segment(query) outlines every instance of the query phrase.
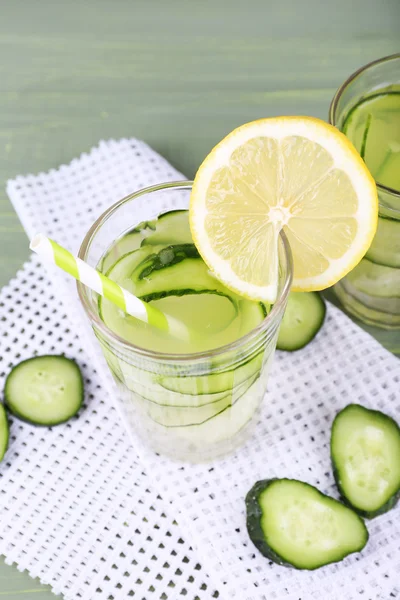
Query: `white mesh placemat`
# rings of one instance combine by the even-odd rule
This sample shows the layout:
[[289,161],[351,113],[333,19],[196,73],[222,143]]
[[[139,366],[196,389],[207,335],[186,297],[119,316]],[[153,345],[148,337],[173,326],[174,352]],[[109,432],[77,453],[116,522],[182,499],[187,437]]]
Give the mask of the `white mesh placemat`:
[[[302,479],[337,497],[329,460],[329,430],[335,412],[351,401],[383,410],[400,421],[400,363],[335,308],[329,305],[327,322],[318,337],[307,348],[294,354],[277,353],[266,399],[253,439],[235,455],[209,465],[190,466],[177,464],[149,453],[134,440],[130,446],[112,406],[113,387],[81,316],[74,285],[51,269],[52,288],[47,277],[39,281],[39,263],[34,259],[2,293],[5,337],[1,337],[4,375],[13,363],[35,352],[63,352],[78,359],[88,379],[87,407],[77,420],[53,430],[38,430],[15,422],[7,463],[0,466],[0,552],[71,598],[102,598],[179,599],[180,595],[205,600],[214,596],[243,600],[279,599],[386,600],[400,596],[400,525],[398,508],[367,523],[371,539],[362,554],[311,573],[279,567],[264,559],[249,542],[245,526],[244,495],[256,480],[277,475]],[[36,176],[20,177],[9,184],[8,192],[29,235],[40,229],[75,251],[92,221],[112,202],[134,190],[157,181],[181,178],[170,166],[143,143],[132,140],[107,143],[58,170]]]
[[[10,448],[0,469],[0,552],[9,564],[15,563],[68,599],[101,600],[139,599],[170,600],[183,597],[209,600],[218,596],[190,546],[190,536],[184,536],[158,491],[152,487],[137,453],[132,446],[112,402],[113,384],[106,367],[101,368],[103,386],[96,371],[101,355],[94,361],[94,354],[76,326],[76,316],[72,308],[73,321],[66,316],[65,296],[46,276],[38,258],[34,256],[0,294],[0,387],[12,365],[35,354],[64,353],[78,361],[85,375],[86,391],[85,408],[78,419],[53,429],[31,427],[12,418]],[[93,160],[86,158],[93,170],[87,178],[76,166],[79,162],[41,179],[20,179],[9,187],[18,191],[20,214],[27,228],[34,217],[38,227],[49,231],[76,249],[81,235],[96,215],[112,202],[136,187],[182,177],[162,159],[142,145],[140,158],[130,143],[101,145]],[[93,205],[81,202],[78,189]],[[107,171],[103,161],[113,162],[114,167]],[[74,291],[73,283],[67,292]]]

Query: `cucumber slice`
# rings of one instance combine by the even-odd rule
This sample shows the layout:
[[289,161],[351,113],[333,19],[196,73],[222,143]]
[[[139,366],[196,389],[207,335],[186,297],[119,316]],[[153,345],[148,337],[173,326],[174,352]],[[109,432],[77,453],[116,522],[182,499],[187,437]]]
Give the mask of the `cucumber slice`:
[[5,403],[9,410],[17,417],[32,424],[44,426],[52,426],[65,422],[77,414],[83,403],[83,379],[78,365],[74,361],[62,356],[46,355],[29,359],[21,362],[12,369],[5,382],[4,397]]
[[193,242],[189,225],[188,210],[176,210],[165,213],[158,218],[156,222],[156,231],[150,235],[146,236],[141,245],[160,245],[183,244],[192,244]]
[[287,479],[270,479],[257,482],[246,495],[247,525],[249,537],[261,553],[269,559],[281,565],[294,567],[300,569],[313,570],[331,563],[339,561],[352,553],[362,551],[368,540],[368,532],[362,519],[353,511],[336,500],[325,495],[309,484],[297,480]]
[[123,256],[138,249],[149,234],[150,235],[155,229],[155,225],[156,221],[146,221],[141,223],[129,232],[123,235],[104,256],[99,265],[98,268],[101,272],[105,273]]
[[190,244],[179,244],[164,246],[157,254],[151,255],[148,261],[144,265],[140,265],[136,273],[131,277],[136,281],[146,279],[155,271],[163,270],[173,266],[188,258],[200,259],[200,256],[197,249],[194,244]]
[[[197,250],[193,244],[181,244],[165,247],[148,245],[124,256],[109,270],[108,276],[136,295],[148,302],[155,302],[160,310],[179,318],[200,334],[196,343],[196,350],[209,349],[211,339],[215,347],[237,339],[258,325],[266,316],[266,307],[260,303],[251,303],[228,291],[210,272],[198,254]],[[100,297],[99,302],[99,314],[104,323],[121,337],[137,345],[171,353],[171,338],[152,331],[152,328],[125,314],[108,301]],[[208,298],[186,302],[184,297],[195,294],[207,294]],[[187,352],[187,346],[174,339],[174,352]],[[202,304],[198,319],[193,319],[198,301]],[[168,302],[175,296],[181,296],[180,302]],[[220,296],[218,300],[209,297],[213,294]],[[209,298],[211,309],[206,310]],[[209,332],[208,338],[204,334],[205,330]]]
[[152,435],[155,439],[164,437],[166,443],[174,441],[188,444],[188,452],[201,452],[205,446],[210,447],[232,439],[240,434],[254,417],[265,393],[266,384],[265,369],[260,377],[256,377],[253,383],[241,398],[221,412],[203,423],[173,428],[161,425],[147,418],[148,435]]
[[7,416],[4,406],[0,403],[0,462],[2,461],[6,452],[8,447],[9,437],[9,428]]
[[[205,291],[219,293],[227,298],[226,288],[212,275],[205,264],[199,256],[197,250],[193,244],[183,244],[172,246],[144,246],[137,250],[123,256],[107,271],[107,276],[124,286],[131,292],[147,301],[152,301],[170,295],[185,295],[189,293]],[[103,303],[101,298],[98,303]]]
[[366,255],[366,258],[371,261],[378,264],[390,267],[400,267],[400,221],[380,216],[378,220],[378,227],[373,241]]
[[138,368],[125,362],[109,352],[105,353],[107,360],[116,377],[130,390],[157,404],[174,407],[198,407],[218,401],[227,395],[230,391],[253,377],[257,378],[264,367],[264,350],[242,365],[223,372],[193,376],[161,376]]
[[345,501],[360,514],[368,518],[374,517],[390,510],[396,503],[400,496],[400,428],[392,418],[378,411],[370,410],[358,405],[350,404],[337,415],[333,423],[331,435],[331,458],[337,485]]
[[184,394],[168,390],[160,385],[155,375],[155,379],[150,379],[147,381],[121,379],[130,390],[134,392],[147,401],[153,403],[158,407],[175,408],[200,408],[206,405],[213,404],[225,398],[230,393],[228,389],[220,392],[196,395]]
[[281,350],[294,351],[302,348],[308,344],[316,335],[322,326],[325,318],[326,310],[325,302],[319,294],[315,292],[290,292],[287,307],[280,328],[277,344],[277,348]]
[[160,377],[159,380],[160,385],[167,390],[191,396],[214,394],[230,390],[234,387],[239,385],[259,373],[263,365],[263,361],[264,351],[263,351],[242,365],[224,372],[195,376]]
[[140,233],[133,233],[127,234],[123,237],[106,253],[100,261],[97,268],[103,273],[105,273],[122,257],[126,254],[133,252],[139,248],[143,239]]
[[[400,328],[400,296],[397,298],[380,298],[363,293],[357,290],[344,279],[335,285],[334,291],[346,310],[367,324],[392,331],[392,336],[388,335],[388,341],[394,334],[394,329]],[[400,341],[399,336],[395,335],[392,344],[392,351],[395,353],[400,351]],[[382,330],[381,343],[384,343],[385,334]]]
[[[163,293],[164,298],[154,301],[152,304],[164,312],[176,317],[181,312],[183,322],[190,323],[190,315],[196,314],[196,306],[201,305],[212,308],[213,312],[209,313],[205,312],[200,314],[193,328],[194,334],[198,334],[199,340],[205,350],[210,344],[211,338],[216,347],[219,343],[220,338],[224,342],[226,331],[232,331],[231,336],[234,340],[235,333],[240,333],[239,328],[243,321],[243,326],[248,325],[250,330],[253,324],[257,326],[262,319],[260,309],[255,308],[243,310],[242,319],[236,321],[237,307],[225,296],[219,295],[203,290],[195,293],[195,302],[191,292],[182,296],[178,305],[174,302],[168,305],[168,301],[173,301],[173,295],[180,295],[173,291],[169,297],[167,292]],[[139,322],[116,308],[110,301],[102,300],[99,304],[99,310],[100,316],[106,325],[121,337],[135,345],[153,349],[157,351],[171,353],[171,338],[168,334],[164,335],[147,324]],[[173,340],[175,352],[186,352],[190,351],[185,341]],[[201,325],[205,323],[211,326],[211,334],[209,339],[202,334]],[[189,302],[189,295],[192,299]]]
[[113,264],[105,274],[114,281],[119,282],[130,279],[135,270],[151,256],[156,256],[156,253],[164,248],[163,246],[151,246],[149,247],[141,247],[126,253],[113,263]]
[[152,221],[144,221],[120,238],[105,255],[100,263],[99,268],[105,274],[121,257],[138,249],[142,246],[164,246],[174,244],[180,244],[193,243],[190,230],[187,210],[177,210],[165,213],[158,218]]
[[389,327],[398,325],[400,317],[400,295],[397,297],[374,296],[369,293],[363,292],[352,286],[344,278],[342,285],[346,292],[348,299],[347,303],[355,315],[359,314],[359,318],[368,323],[370,319],[376,323],[383,320],[381,326],[385,327],[384,323]]
[[143,221],[133,228],[129,233],[140,233],[143,235],[151,235],[151,231],[156,231],[157,218],[149,221]]
[[357,290],[365,294],[379,298],[400,298],[400,269],[393,268],[376,264],[364,258],[346,277],[345,281],[350,283]]
[[[393,141],[393,147],[389,147],[379,167],[374,174],[375,181],[397,190],[400,181],[399,174],[399,169],[400,165],[399,156],[398,142]],[[398,125],[397,121],[396,125]]]
[[[150,255],[147,260],[140,264],[130,276],[133,283],[136,295],[148,301],[163,297],[164,291],[171,295],[174,291],[180,291],[182,295],[187,294],[189,290],[193,292],[207,290],[227,296],[227,288],[213,276],[204,262],[199,256],[197,250],[192,243],[165,247],[156,254]],[[232,292],[232,297],[236,296]]]
[[212,419],[236,403],[250,387],[259,375],[251,377],[251,378],[227,393],[220,399],[216,401],[198,406],[175,407],[171,406],[161,406],[152,402],[144,401],[144,410],[151,419],[157,423],[165,427],[183,427],[200,425]]

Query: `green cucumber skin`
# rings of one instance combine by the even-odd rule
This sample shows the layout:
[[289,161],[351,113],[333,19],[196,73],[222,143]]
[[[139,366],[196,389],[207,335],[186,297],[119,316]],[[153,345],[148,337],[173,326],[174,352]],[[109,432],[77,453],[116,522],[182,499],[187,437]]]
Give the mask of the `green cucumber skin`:
[[19,420],[33,426],[42,428],[46,428],[53,427],[64,424],[68,422],[77,415],[82,407],[83,403],[83,398],[81,404],[77,411],[67,418],[51,422],[44,423],[40,423],[30,420],[14,409],[11,409],[7,403],[7,407],[10,413]]
[[[142,247],[148,245],[154,245],[154,240],[156,237],[156,244],[160,243],[159,235],[164,236],[164,240],[174,238],[174,232],[170,232],[167,227],[170,226],[171,216],[175,228],[181,225],[179,220],[177,224],[175,218],[188,213],[188,209],[177,209],[175,210],[169,211],[158,216],[155,220],[151,222],[153,226],[153,233],[144,238],[141,244]],[[183,236],[187,241],[183,242],[182,235],[181,230],[176,237],[182,241],[175,243],[193,243],[189,229],[187,236]],[[161,230],[156,228],[161,224]],[[164,230],[166,226],[168,230]]]
[[347,498],[341,484],[340,473],[331,459],[334,478],[344,504],[355,511],[359,515],[364,518],[372,519],[385,513],[389,511],[395,507],[400,498],[400,489],[390,498],[388,502],[383,505],[378,509],[374,511],[366,511],[359,508],[350,502]]
[[173,215],[184,213],[188,213],[188,209],[175,209],[162,213],[159,217],[158,215],[157,221],[160,222]]
[[140,246],[140,247],[126,253],[121,256],[111,265],[108,268],[105,272],[105,276],[112,278],[116,267],[118,267],[122,261],[126,261],[128,257],[135,255],[135,259],[139,255],[143,255],[143,257],[138,263],[134,265],[134,270],[144,263],[148,260],[149,256],[156,256],[156,249],[162,249],[162,246],[158,246],[146,247]]
[[[247,494],[245,499],[246,509],[246,524],[248,533],[251,540],[260,552],[267,558],[279,565],[300,570],[312,571],[327,565],[320,565],[310,569],[297,567],[297,566],[289,562],[283,557],[275,552],[267,543],[261,526],[262,510],[258,500],[260,494],[276,481],[280,480],[280,478],[270,478],[272,479],[261,480],[256,482]],[[363,524],[365,529],[365,541],[362,546],[344,554],[337,560],[326,564],[338,563],[350,554],[361,551],[368,542],[369,536],[361,517],[358,517]],[[311,485],[299,480],[291,479],[287,479],[287,481],[298,481],[303,485],[315,489],[321,497],[325,499],[334,500],[333,498],[321,492]]]
[[[4,404],[12,415],[24,422],[37,427],[51,427],[63,424],[67,422],[77,415],[80,409],[82,408],[84,400],[84,387],[83,378],[79,367],[75,360],[66,357],[62,355],[41,355],[39,356],[30,358],[20,362],[12,368],[5,382],[4,395]],[[58,420],[53,422],[41,423],[30,420],[20,413],[13,405],[8,396],[7,389],[7,385],[8,377],[18,368],[25,363],[30,362],[34,358],[54,358],[67,360],[75,365],[77,374],[80,378],[81,384],[81,398],[76,411],[63,420]]]
[[[141,267],[142,271],[138,274],[137,279],[141,280],[149,277],[154,270],[164,269],[179,263],[187,258],[200,259],[200,256],[197,249],[194,244],[178,244],[174,245],[170,245],[165,247],[156,254],[152,254],[136,268]],[[164,256],[167,260],[163,260]]]
[[332,445],[333,433],[336,420],[348,410],[355,406],[362,408],[370,413],[374,414],[380,418],[391,422],[397,429],[400,437],[400,428],[396,421],[389,416],[379,411],[368,409],[359,405],[354,404],[350,404],[337,413],[332,425],[330,446],[331,462],[334,478],[342,499],[343,503],[352,509],[363,518],[371,519],[381,515],[391,510],[396,505],[400,498],[400,485],[398,489],[387,502],[375,510],[373,511],[366,511],[356,506],[347,498],[346,493],[343,487],[340,472],[340,470],[336,464],[333,454]]
[[0,402],[0,425],[3,429],[3,434],[2,444],[0,447],[0,462],[2,461],[7,451],[9,443],[9,425],[6,411],[3,405]]
[[235,305],[231,297],[217,290],[197,290],[188,288],[186,289],[174,289],[142,295],[138,297],[145,302],[149,302],[162,299],[167,297],[174,296],[180,297],[187,295],[210,294],[218,295],[227,298],[235,307]]
[[245,499],[246,511],[246,524],[248,533],[251,540],[257,548],[265,557],[282,566],[292,567],[294,566],[287,562],[282,557],[274,552],[270,546],[266,543],[264,534],[261,526],[262,510],[258,502],[258,498],[262,492],[270,486],[270,485],[279,478],[272,478],[270,479],[257,481],[247,494]]
[[[388,253],[386,252],[384,259],[378,257],[382,252],[376,252],[375,243],[380,241],[384,243],[387,240],[377,231],[376,236],[366,254],[364,258],[377,265],[392,268],[399,268],[400,266],[399,257],[395,260],[388,258]],[[380,230],[381,225],[380,220],[383,223],[387,222],[390,223],[397,228],[400,234],[400,220],[391,218],[391,217],[379,214],[378,223],[378,229]]]
[[321,319],[319,323],[311,330],[309,335],[303,343],[294,347],[290,347],[286,344],[279,340],[279,334],[278,336],[277,347],[276,345],[277,350],[288,352],[295,352],[304,348],[316,337],[323,325],[325,321],[326,317],[326,304],[324,300],[321,295],[317,292],[304,292],[307,293],[311,293],[318,297],[320,301],[320,306],[322,313]]
[[[204,290],[197,290],[189,288],[184,289],[174,289],[142,295],[138,297],[145,302],[149,302],[162,299],[166,297],[173,296],[178,296],[178,297],[187,295],[208,294],[213,294],[227,298],[235,307],[235,303],[229,295],[219,291],[210,289]],[[262,311],[264,318],[267,316],[268,312],[266,305],[259,301],[259,305]]]
[[[172,393],[183,398],[186,396],[194,398],[189,404],[177,404],[163,403],[143,395],[141,392],[137,392],[139,396],[159,406],[180,408],[184,409],[203,406],[214,403],[222,398],[221,393],[229,393],[229,388],[213,390],[212,388],[202,392],[197,390],[192,392],[188,391],[184,392],[178,387],[168,386],[165,379],[176,379],[180,381],[187,379],[192,380],[192,379],[199,380],[204,379],[208,380],[217,376],[236,372],[238,367],[231,367],[206,375],[197,375],[163,377],[162,375],[154,375],[154,380],[146,383],[151,391],[152,384],[161,387],[160,392],[165,391],[166,394]],[[239,382],[233,382],[236,388],[257,375],[257,379],[261,375],[264,364],[263,360],[264,350],[261,351],[241,364],[239,368],[243,368],[250,363],[254,362],[254,367],[246,378]],[[127,384],[122,373],[121,369],[117,369],[114,362],[107,360],[109,368],[116,379],[127,388]],[[195,405],[193,401],[197,396],[200,400],[205,396],[210,396],[210,401]],[[135,391],[134,381],[132,391]],[[211,399],[214,395],[215,399]]]
[[153,221],[144,221],[140,223],[135,227],[127,232],[125,235],[128,235],[134,233],[140,233],[145,230],[148,229],[155,231],[156,229],[156,220],[151,220]]
[[362,104],[374,98],[381,96],[385,96],[389,94],[400,94],[400,92],[393,90],[394,91],[386,92],[373,93],[366,97],[360,102],[353,106],[347,114],[344,120],[343,129],[343,133],[346,134],[349,126],[350,125],[350,121],[356,111],[360,106]]
[[[367,260],[375,265],[394,269],[398,268],[398,265],[386,264],[382,262],[379,262],[375,259],[371,258],[370,254],[368,252],[364,257],[364,258],[362,259]],[[393,296],[396,297],[398,296]]]

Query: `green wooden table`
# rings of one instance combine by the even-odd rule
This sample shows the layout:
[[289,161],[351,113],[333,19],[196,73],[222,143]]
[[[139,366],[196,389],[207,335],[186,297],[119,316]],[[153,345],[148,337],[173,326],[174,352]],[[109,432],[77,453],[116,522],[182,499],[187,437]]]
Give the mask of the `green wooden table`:
[[[398,0],[313,0],[249,0],[242,2],[227,0],[107,0],[73,0],[63,3],[52,0],[0,0],[0,207],[0,285],[5,284],[28,256],[27,239],[4,191],[5,180],[20,173],[43,171],[70,160],[102,139],[135,136],[144,139],[189,177],[193,176],[198,164],[214,144],[237,125],[259,117],[283,114],[304,114],[326,118],[329,104],[335,89],[354,69],[375,58],[399,51],[400,4]],[[53,597],[48,589],[3,563],[0,557],[0,598],[48,600]]]

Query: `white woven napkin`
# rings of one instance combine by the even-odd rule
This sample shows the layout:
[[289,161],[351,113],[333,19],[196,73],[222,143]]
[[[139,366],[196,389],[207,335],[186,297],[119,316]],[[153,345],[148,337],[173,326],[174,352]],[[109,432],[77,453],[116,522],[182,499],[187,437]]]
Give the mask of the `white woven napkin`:
[[[56,269],[48,276],[38,258],[34,256],[0,294],[0,387],[12,365],[35,354],[63,353],[78,360],[85,376],[86,392],[85,407],[78,419],[52,429],[33,427],[12,419],[10,447],[0,467],[0,554],[4,554],[7,562],[51,585],[54,592],[63,594],[66,600],[100,600],[201,598],[207,600],[216,597],[213,586],[190,545],[190,535],[184,535],[173,517],[174,513],[152,485],[137,452],[131,443],[113,405],[113,383],[96,345],[92,346],[91,331],[86,339],[79,318],[79,306],[68,299],[75,298],[75,284]],[[182,176],[143,143],[124,142],[103,144],[91,154],[46,175],[22,177],[9,184],[9,193],[29,234],[36,229],[45,230],[75,251],[85,231],[97,215],[113,202],[133,189]]]
[[[74,600],[138,598],[142,600],[217,597],[244,600],[278,599],[387,600],[400,596],[400,528],[398,508],[367,523],[371,538],[363,553],[314,572],[297,571],[272,564],[257,552],[246,534],[244,496],[256,479],[279,476],[303,479],[337,498],[329,460],[329,429],[335,413],[351,401],[383,410],[400,421],[400,362],[331,305],[328,309],[328,318],[322,332],[308,347],[294,354],[278,353],[273,367],[268,391],[254,437],[234,455],[209,465],[190,466],[177,464],[146,451],[133,437],[130,445],[113,407],[114,388],[79,307],[74,284],[50,268],[48,277],[35,258],[2,293],[0,307],[3,378],[13,363],[37,352],[65,352],[79,360],[87,379],[87,407],[77,420],[49,431],[13,423],[11,445],[5,464],[0,465],[0,552]],[[144,185],[182,177],[146,145],[136,140],[109,141],[57,171],[19,178],[9,183],[8,192],[29,235],[41,229],[75,252],[91,222],[113,201]]]

